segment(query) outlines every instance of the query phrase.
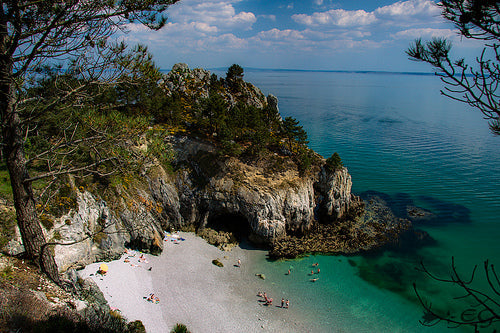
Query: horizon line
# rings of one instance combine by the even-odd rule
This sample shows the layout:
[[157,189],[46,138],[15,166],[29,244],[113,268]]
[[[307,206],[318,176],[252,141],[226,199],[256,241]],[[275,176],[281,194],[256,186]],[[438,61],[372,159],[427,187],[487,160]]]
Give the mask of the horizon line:
[[[302,69],[280,68],[270,68],[248,67],[242,67],[246,71],[264,71],[287,72],[306,72],[329,73],[345,73],[368,74],[389,74],[412,75],[435,75],[435,72],[424,72],[402,71],[373,70],[339,70],[317,69]],[[212,68],[205,68],[208,70],[226,71],[229,67],[214,67]],[[172,69],[159,69],[162,71],[169,71]]]

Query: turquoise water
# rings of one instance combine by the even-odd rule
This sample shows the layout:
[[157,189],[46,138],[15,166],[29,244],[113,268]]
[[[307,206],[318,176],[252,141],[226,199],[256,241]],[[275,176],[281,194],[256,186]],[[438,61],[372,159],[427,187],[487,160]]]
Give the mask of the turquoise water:
[[[281,115],[296,117],[308,132],[311,148],[326,157],[337,151],[352,175],[354,193],[361,194],[367,191],[377,191],[386,198],[397,212],[410,204],[431,210],[436,216],[428,224],[416,226],[426,231],[436,240],[435,244],[421,249],[405,249],[401,251],[387,251],[378,255],[353,257],[333,256],[313,256],[299,260],[280,262],[268,262],[263,259],[262,268],[278,291],[291,298],[291,304],[311,319],[311,331],[372,332],[416,332],[449,331],[444,324],[427,329],[417,322],[424,315],[417,301],[411,284],[415,282],[423,296],[431,296],[435,308],[455,308],[457,292],[441,284],[435,284],[415,269],[422,260],[436,275],[447,276],[453,255],[460,272],[467,273],[478,263],[480,272],[484,259],[499,265],[500,207],[500,137],[493,137],[478,111],[471,110],[465,105],[440,96],[441,83],[436,76],[380,73],[306,72],[246,70],[245,79],[259,87],[265,94],[272,93],[278,97]],[[321,269],[320,279],[313,283],[308,275],[313,262],[318,262]],[[488,289],[480,273],[476,279],[480,287]],[[290,266],[294,267],[290,276],[283,275]]]

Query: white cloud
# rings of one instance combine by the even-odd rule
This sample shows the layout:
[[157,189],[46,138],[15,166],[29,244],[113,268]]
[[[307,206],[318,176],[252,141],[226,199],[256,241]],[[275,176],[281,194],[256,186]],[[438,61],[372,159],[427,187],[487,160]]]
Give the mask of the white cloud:
[[239,38],[233,34],[228,33],[218,36],[209,37],[204,43],[207,50],[213,50],[218,48],[221,49],[243,49],[248,47],[248,41],[244,39]]
[[362,26],[371,24],[375,22],[376,18],[374,14],[364,11],[364,10],[348,11],[341,9],[336,9],[323,12],[316,12],[311,15],[301,14],[292,15],[292,19],[297,22],[309,26],[317,26],[322,25],[346,27]]
[[175,22],[187,24],[193,22],[204,23],[212,26],[216,26],[219,30],[249,30],[256,21],[256,16],[251,12],[236,12],[232,4],[239,1],[211,1],[187,0],[180,2],[183,4],[170,7],[169,14],[170,17],[175,19]]
[[[274,5],[281,10],[278,14],[258,5],[251,7],[245,3],[245,11],[239,10],[235,4],[245,0],[183,0],[169,8],[168,15],[170,19],[164,28],[153,33],[140,25],[130,25],[131,34],[124,37],[129,43],[138,42],[147,44],[158,55],[164,59],[189,62],[193,59],[214,66],[236,58],[255,63],[260,59],[265,62],[269,59],[311,59],[319,56],[330,59],[324,55],[372,54],[383,48],[397,49],[398,55],[400,50],[405,48],[407,41],[420,37],[428,39],[434,36],[450,37],[453,33],[449,25],[444,25],[438,9],[432,0],[409,0],[396,2],[390,5],[371,10],[350,10],[339,9],[339,4],[331,0],[307,0],[309,7],[315,9],[308,13],[300,12],[292,16],[296,24],[290,24],[289,17],[283,17],[294,12],[286,10],[288,4],[290,9],[294,9],[292,0],[285,1]],[[264,31],[257,30],[256,27],[267,27]],[[268,10],[264,12],[257,12],[261,8]],[[297,23],[301,24],[303,28],[297,28]],[[259,18],[259,25],[254,24]]]
[[400,1],[390,5],[378,8],[374,11],[375,15],[380,18],[389,18],[402,19],[410,17],[423,17],[427,19],[431,17],[436,17],[440,16],[441,10],[436,4],[436,3],[430,0],[409,0],[407,1]]
[[301,31],[290,29],[286,29],[282,30],[274,28],[274,29],[259,32],[256,36],[250,39],[252,43],[248,46],[253,46],[258,49],[264,47],[275,47],[277,52],[278,49],[285,52],[290,52],[294,51],[301,52],[307,52],[321,49],[330,52],[341,52],[347,49],[361,49],[378,48],[381,44],[367,40],[355,40],[355,38],[363,38],[371,35],[369,32],[347,31],[340,33],[325,33],[307,29]]
[[380,7],[373,11],[369,12],[362,10],[349,11],[342,9],[335,9],[322,12],[316,12],[311,15],[303,14],[292,15],[292,19],[298,23],[308,26],[356,27],[362,27],[376,23],[406,26],[416,21],[435,22],[441,19],[440,14],[440,10],[436,3],[430,0],[410,0],[406,1],[400,1],[388,6]]
[[391,35],[395,39],[407,39],[412,40],[418,38],[428,39],[436,37],[441,37],[449,39],[457,37],[456,31],[449,29],[444,29],[422,28],[415,29],[409,29],[402,31],[396,33]]
[[258,15],[258,18],[262,18],[271,20],[272,21],[276,21],[276,16],[271,14],[272,15]]

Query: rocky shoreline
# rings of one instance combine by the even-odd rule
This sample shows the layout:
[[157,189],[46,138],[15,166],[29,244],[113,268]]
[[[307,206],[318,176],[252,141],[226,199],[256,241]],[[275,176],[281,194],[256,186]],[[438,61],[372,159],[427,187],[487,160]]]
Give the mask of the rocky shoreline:
[[274,259],[287,258],[293,258],[310,253],[351,255],[379,249],[390,244],[398,243],[403,235],[413,229],[410,220],[396,217],[384,201],[377,197],[367,201],[359,201],[358,206],[352,208],[348,218],[328,224],[317,224],[313,230],[304,236],[289,236],[274,243],[269,253],[270,258]]
[[[270,259],[291,259],[310,254],[328,254],[351,255],[382,250],[388,248],[415,248],[431,244],[435,241],[424,231],[417,229],[412,222],[415,216],[421,217],[425,211],[417,207],[408,207],[407,218],[397,217],[384,200],[380,196],[372,195],[364,200],[359,199],[357,203],[352,205],[347,215],[341,220],[329,224],[317,223],[305,234],[297,235],[288,235],[267,246],[269,250],[268,254]],[[209,228],[198,231],[198,235],[211,244],[222,250],[229,251],[238,244],[238,239],[247,238],[251,241],[251,237],[224,230],[217,230]]]

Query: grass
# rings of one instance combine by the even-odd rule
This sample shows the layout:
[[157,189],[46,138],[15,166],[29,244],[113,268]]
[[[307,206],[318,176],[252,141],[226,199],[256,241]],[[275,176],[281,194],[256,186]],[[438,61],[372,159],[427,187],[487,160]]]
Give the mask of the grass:
[[3,163],[0,163],[0,196],[10,201],[11,200],[13,199],[12,193],[12,189],[10,181],[10,177],[8,172],[7,167],[5,162],[1,162]]
[[10,240],[14,238],[15,234],[15,227],[16,221],[15,212],[10,210],[2,210],[0,213],[0,249],[2,249]]

